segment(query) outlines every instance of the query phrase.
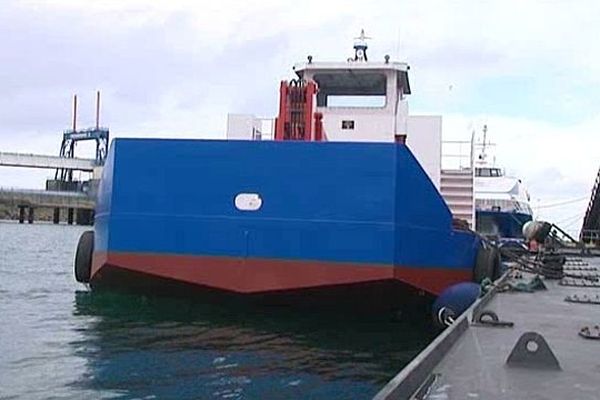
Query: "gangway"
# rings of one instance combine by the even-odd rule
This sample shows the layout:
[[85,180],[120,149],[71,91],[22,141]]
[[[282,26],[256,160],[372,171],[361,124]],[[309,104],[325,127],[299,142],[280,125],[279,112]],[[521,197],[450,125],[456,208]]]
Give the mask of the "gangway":
[[57,156],[8,152],[0,152],[0,166],[15,167],[37,168],[44,169],[54,169],[77,170],[88,172],[92,172],[97,165],[96,160],[92,159],[78,158],[68,158]]

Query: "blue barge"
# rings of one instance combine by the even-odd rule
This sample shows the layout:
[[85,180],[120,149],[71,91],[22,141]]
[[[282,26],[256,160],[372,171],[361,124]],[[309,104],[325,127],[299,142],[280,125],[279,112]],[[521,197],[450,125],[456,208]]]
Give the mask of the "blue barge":
[[[276,294],[350,293],[359,300],[369,291],[381,294],[381,288],[397,299],[427,294],[437,295],[449,286],[472,279],[481,240],[465,223],[457,223],[434,182],[439,176],[439,136],[407,136],[407,110],[404,97],[410,93],[407,64],[392,62],[367,62],[364,37],[355,45],[355,58],[343,63],[313,63],[312,58],[304,66],[295,68],[299,79],[281,83],[279,113],[274,125],[274,140],[223,140],[113,139],[100,184],[94,231],[83,234],[76,259],[76,278],[95,289],[124,287],[154,291],[168,286],[246,296]],[[341,104],[335,102],[366,100],[366,105]]]

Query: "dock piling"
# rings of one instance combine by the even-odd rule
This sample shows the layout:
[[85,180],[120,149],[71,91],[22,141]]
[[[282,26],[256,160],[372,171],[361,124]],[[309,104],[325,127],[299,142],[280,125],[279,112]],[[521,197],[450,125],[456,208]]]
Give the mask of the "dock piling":
[[25,217],[25,210],[26,206],[18,206],[19,210],[19,223],[22,224],[24,223]]
[[75,220],[77,225],[92,225],[93,223],[93,210],[85,209],[77,209],[76,212],[76,216]]

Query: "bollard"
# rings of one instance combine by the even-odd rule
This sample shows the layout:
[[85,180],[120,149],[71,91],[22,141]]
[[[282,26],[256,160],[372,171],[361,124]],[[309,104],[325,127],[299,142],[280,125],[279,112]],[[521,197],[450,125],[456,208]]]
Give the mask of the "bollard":
[[74,220],[74,209],[72,208],[68,208],[68,210],[67,221],[69,225],[72,225]]

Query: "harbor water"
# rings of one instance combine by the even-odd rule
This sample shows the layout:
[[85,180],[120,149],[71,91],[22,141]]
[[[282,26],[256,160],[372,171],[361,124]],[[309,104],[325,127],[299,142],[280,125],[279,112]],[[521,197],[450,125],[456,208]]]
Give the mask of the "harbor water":
[[72,273],[72,262],[79,234],[90,228],[39,223],[30,226],[0,220],[0,399],[258,399],[369,399],[429,342],[434,334],[426,321],[403,320],[391,315],[361,316],[282,309],[232,307],[182,299],[109,293],[92,293],[84,286],[75,282]]

